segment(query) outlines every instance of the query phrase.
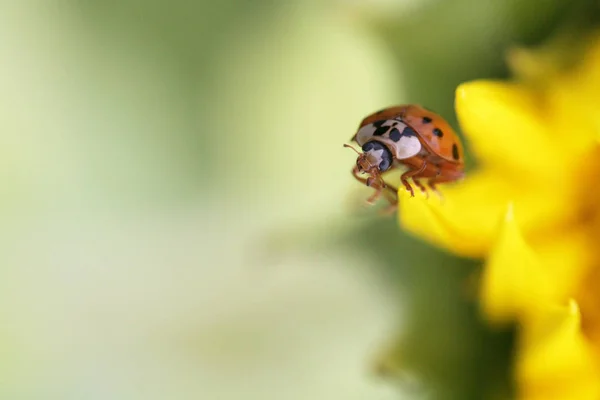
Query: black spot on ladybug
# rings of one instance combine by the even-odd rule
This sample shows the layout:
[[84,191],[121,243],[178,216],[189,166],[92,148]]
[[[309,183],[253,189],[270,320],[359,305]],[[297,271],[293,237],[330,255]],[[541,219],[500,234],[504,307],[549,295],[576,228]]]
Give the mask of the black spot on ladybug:
[[413,136],[417,136],[416,132],[411,128],[407,126],[406,126],[403,131],[402,134],[404,136],[410,137]]
[[391,126],[393,127],[397,126],[398,122],[394,122]]
[[388,131],[390,127],[386,126],[380,126],[382,127],[378,127],[373,134],[375,136],[380,136],[384,134]]
[[452,149],[452,154],[454,159],[457,160],[459,159],[459,155],[458,148],[456,144],[457,143],[454,143]]
[[377,136],[381,136],[382,135],[388,131],[389,127],[384,127],[383,124],[387,121],[385,120],[379,120],[372,123],[373,127],[377,128],[376,129],[373,134],[373,135]]
[[393,128],[390,132],[389,135],[390,139],[394,141],[394,142],[398,142],[400,139],[402,135],[398,129],[397,128]]
[[429,117],[426,116],[422,118],[422,122],[426,124],[429,123],[433,122],[431,121],[433,120]]
[[433,131],[434,135],[440,138],[443,137],[443,131],[438,128],[434,128]]

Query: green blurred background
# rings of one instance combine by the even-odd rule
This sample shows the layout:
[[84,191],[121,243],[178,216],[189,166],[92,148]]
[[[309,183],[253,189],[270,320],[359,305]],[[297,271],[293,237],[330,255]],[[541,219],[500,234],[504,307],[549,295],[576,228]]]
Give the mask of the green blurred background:
[[445,116],[457,128],[452,102],[456,85],[470,79],[509,76],[503,56],[512,45],[536,45],[563,29],[586,29],[595,23],[599,7],[592,0],[385,0],[201,1],[115,0],[33,1],[0,3],[0,236],[0,399],[421,399],[510,398],[511,332],[492,332],[480,322],[467,284],[479,263],[458,259],[430,248],[401,232],[394,218],[382,218],[362,204],[369,192],[349,176],[356,155],[343,147],[365,114],[396,103],[421,103]]

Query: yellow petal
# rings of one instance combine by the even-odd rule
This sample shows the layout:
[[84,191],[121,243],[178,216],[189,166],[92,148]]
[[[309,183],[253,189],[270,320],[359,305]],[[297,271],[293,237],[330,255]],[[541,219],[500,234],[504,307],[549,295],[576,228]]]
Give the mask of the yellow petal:
[[486,264],[482,279],[481,294],[482,307],[487,317],[493,322],[506,322],[538,312],[540,305],[554,300],[555,292],[554,282],[550,278],[544,267],[525,241],[515,220],[513,204],[510,204],[506,213],[499,236]]
[[531,184],[541,183],[548,179],[554,179],[554,171],[565,155],[558,144],[552,143],[548,135],[548,126],[540,107],[540,100],[535,92],[521,85],[487,81],[475,81],[459,85],[456,91],[456,109],[461,128],[468,139],[468,143],[478,159],[484,165],[495,165],[503,169],[507,177],[527,182]]
[[599,372],[594,360],[592,351],[580,329],[580,315],[577,305],[574,301],[570,301],[567,307],[549,307],[537,316],[523,325],[521,335],[516,369],[518,385],[521,392],[519,398],[530,400],[551,400],[555,399],[576,400],[597,400],[600,396],[600,387]]
[[[600,88],[600,37],[597,37],[590,46],[582,63],[576,68],[558,79],[548,92],[548,101],[552,108],[549,119],[556,128],[553,132],[555,140],[563,142],[563,148],[571,151],[584,152],[597,142],[600,138]],[[565,132],[568,132],[568,140],[565,140]]]
[[577,228],[565,229],[553,233],[549,232],[542,237],[536,237],[534,245],[539,262],[550,278],[554,283],[554,287],[556,298],[562,301],[578,291],[589,270],[592,265],[595,249],[590,248],[590,244],[589,231]]
[[572,217],[571,213],[570,192],[567,182],[555,186],[551,186],[537,190],[529,190],[527,185],[517,185],[505,177],[502,170],[488,169],[471,172],[464,181],[449,185],[440,185],[440,190],[443,194],[443,201],[439,200],[433,193],[428,201],[415,189],[415,197],[411,198],[402,186],[399,190],[399,220],[402,228],[433,244],[460,255],[470,257],[481,257],[489,252],[508,202],[513,201],[520,211],[519,223],[525,232],[532,230],[546,231]]
[[481,171],[473,174],[465,181],[445,187],[441,184],[440,189],[444,198],[440,200],[434,193],[427,199],[416,189],[414,198],[402,187],[398,190],[399,200],[398,218],[402,228],[423,239],[435,245],[460,255],[470,257],[480,257],[485,255],[491,246],[496,231],[510,192],[509,188],[496,175]]

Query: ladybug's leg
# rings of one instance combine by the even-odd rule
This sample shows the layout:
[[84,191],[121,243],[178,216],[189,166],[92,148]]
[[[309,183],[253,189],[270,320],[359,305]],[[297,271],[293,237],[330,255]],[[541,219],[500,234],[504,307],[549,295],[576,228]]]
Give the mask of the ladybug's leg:
[[[414,197],[414,191],[407,179],[410,178],[414,177],[418,175],[424,171],[427,165],[427,163],[424,159],[422,164],[418,169],[410,170],[406,172],[401,175],[401,181],[409,192],[411,193],[411,197]],[[421,187],[419,183],[418,185],[416,181],[415,180],[415,185],[416,183],[418,187]]]
[[352,168],[352,175],[360,182],[367,186],[370,186],[370,182],[369,182],[368,178],[367,178],[360,176],[361,172],[359,170],[357,166],[354,166],[353,170]]
[[443,197],[441,193],[439,191],[436,186],[436,183],[441,183],[445,180],[442,177],[440,181],[441,171],[438,167],[436,176],[428,180],[428,186],[441,198]]
[[425,194],[427,198],[430,197],[426,188],[417,178],[418,177],[413,177],[413,181],[417,187],[421,190],[421,192]]
[[384,208],[380,210],[380,214],[384,216],[388,216],[394,213],[398,208],[398,203],[393,203]]
[[386,184],[386,188],[390,190],[383,192],[384,196],[390,204],[379,212],[384,216],[388,216],[392,214],[397,210],[398,206],[398,201],[397,194],[398,190],[396,187]]
[[[352,170],[352,175],[360,182],[368,186],[371,186],[371,180],[367,178],[364,178],[359,175],[360,173],[358,166],[355,166]],[[376,190],[375,192],[372,196],[367,199],[367,203],[372,204],[377,200],[381,194],[383,188],[386,188],[385,184],[382,186],[377,185],[375,188]]]
[[360,173],[357,166],[354,166],[354,167],[351,172],[354,178],[360,182],[366,185],[367,179],[360,176],[359,175]]
[[398,199],[397,198],[397,193],[398,189],[390,185],[386,184],[386,188],[389,190],[384,192],[384,196],[388,201],[391,204],[389,205],[393,205],[397,204]]
[[[360,176],[360,171],[359,171],[357,166],[355,166],[352,170],[351,172],[355,179],[357,179],[357,180],[365,185],[370,186],[368,179]],[[397,194],[397,188],[391,186],[386,183],[384,183],[384,185],[382,189],[386,189],[390,191],[393,194]]]
[[367,180],[367,186],[372,187],[374,187],[375,191],[373,195],[367,199],[367,203],[370,204],[374,204],[375,202],[381,195],[385,186],[385,185],[382,181],[378,183],[376,182],[371,182],[375,179],[369,178]]
[[437,189],[436,184],[439,184],[449,182],[455,182],[461,179],[464,175],[463,171],[447,170],[439,169],[435,177],[433,177],[429,180],[428,184],[432,190],[436,192],[436,194],[443,200],[443,196],[439,190]]
[[428,182],[428,184],[432,190],[436,192],[439,197],[443,199],[441,192],[437,189],[436,184],[444,183],[449,182],[454,182],[462,176],[461,172],[457,173],[453,171],[443,171],[438,167],[436,176],[431,178]]
[[398,200],[398,188],[394,186],[387,184],[386,185],[386,186],[389,190],[389,197],[387,197],[388,201],[393,205],[397,204]]

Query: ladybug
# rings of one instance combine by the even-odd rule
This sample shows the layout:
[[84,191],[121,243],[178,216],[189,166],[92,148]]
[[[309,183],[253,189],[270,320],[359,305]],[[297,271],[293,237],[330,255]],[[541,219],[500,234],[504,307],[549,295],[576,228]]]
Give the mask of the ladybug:
[[[386,188],[395,195],[397,189],[385,183],[381,175],[403,165],[408,170],[402,174],[400,180],[414,198],[414,190],[408,180],[411,177],[415,185],[428,196],[427,189],[420,180],[426,178],[428,187],[437,193],[436,184],[455,181],[464,177],[463,146],[457,134],[441,116],[418,105],[401,105],[387,108],[369,115],[363,119],[351,141],[356,141],[361,147],[362,153],[347,144],[343,145],[355,150],[359,155],[352,173],[355,178],[366,185],[374,188],[375,192],[367,201],[372,204]],[[369,176],[367,178],[361,177],[363,173]],[[388,197],[391,203],[396,203]]]

